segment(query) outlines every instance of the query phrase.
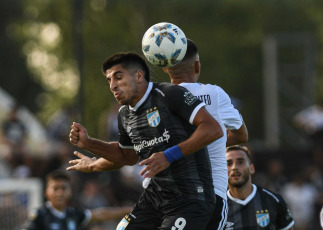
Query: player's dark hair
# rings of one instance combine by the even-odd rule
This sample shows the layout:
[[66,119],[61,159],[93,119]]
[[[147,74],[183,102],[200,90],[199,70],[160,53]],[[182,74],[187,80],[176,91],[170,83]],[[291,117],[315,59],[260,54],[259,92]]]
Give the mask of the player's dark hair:
[[198,54],[198,50],[197,46],[194,42],[194,41],[188,38],[187,39],[187,48],[186,53],[182,61],[184,61],[196,56]]
[[65,171],[61,170],[54,170],[56,171],[51,171],[48,175],[47,173],[46,180],[46,185],[47,185],[49,181],[54,180],[62,180],[66,181],[70,183],[70,178]]
[[109,57],[103,62],[102,67],[102,71],[105,76],[106,71],[112,67],[116,65],[120,65],[125,69],[130,70],[134,68],[139,69],[144,72],[144,76],[147,82],[151,81],[150,80],[150,71],[147,63],[145,59],[138,54],[134,52],[121,52],[123,53],[118,53],[113,55]]
[[246,146],[238,145],[234,145],[226,148],[226,152],[234,151],[238,150],[243,151],[246,155],[248,159],[249,162],[252,163],[251,155],[249,150]]

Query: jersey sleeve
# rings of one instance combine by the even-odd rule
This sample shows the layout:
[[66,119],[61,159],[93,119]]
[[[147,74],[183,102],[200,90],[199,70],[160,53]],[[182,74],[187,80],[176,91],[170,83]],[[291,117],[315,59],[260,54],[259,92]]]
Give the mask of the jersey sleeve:
[[175,85],[169,85],[165,90],[165,96],[168,102],[169,107],[171,111],[172,111],[180,117],[185,120],[189,121],[189,123],[193,124],[193,121],[198,111],[204,106],[205,106],[205,103],[201,101],[185,88],[181,86]]
[[122,119],[123,119],[122,113],[124,108],[122,107],[121,107],[118,114],[118,120],[119,138],[119,145],[121,148],[132,149],[133,149],[133,145],[131,140],[123,125]]
[[90,210],[86,209],[81,211],[80,210],[81,222],[80,226],[83,228],[85,228],[90,222],[92,218],[92,214]]
[[243,119],[241,115],[238,110],[234,107],[229,96],[228,95],[223,89],[219,87],[219,111],[221,119],[223,122],[226,128],[230,130],[236,130],[240,128],[243,123]]
[[283,197],[278,194],[274,194],[279,198],[279,202],[277,204],[277,222],[276,224],[278,229],[285,230],[286,230],[293,226],[294,225],[294,221],[290,211],[289,210],[287,204],[283,198]]

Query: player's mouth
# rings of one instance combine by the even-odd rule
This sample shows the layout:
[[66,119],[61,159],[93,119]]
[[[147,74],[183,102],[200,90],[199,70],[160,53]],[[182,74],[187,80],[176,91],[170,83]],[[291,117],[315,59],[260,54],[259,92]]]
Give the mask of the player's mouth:
[[117,100],[119,98],[121,93],[119,92],[114,92],[114,96]]
[[238,178],[242,175],[239,173],[232,173],[231,176],[231,178]]

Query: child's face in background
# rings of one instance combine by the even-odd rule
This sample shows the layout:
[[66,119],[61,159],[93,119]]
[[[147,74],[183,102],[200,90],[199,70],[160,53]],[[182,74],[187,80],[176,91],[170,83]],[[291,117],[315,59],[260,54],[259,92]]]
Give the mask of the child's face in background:
[[72,194],[71,186],[69,182],[65,180],[59,179],[57,180],[52,180],[48,181],[45,193],[47,200],[51,202],[54,208],[55,208],[60,211],[61,211],[67,206]]

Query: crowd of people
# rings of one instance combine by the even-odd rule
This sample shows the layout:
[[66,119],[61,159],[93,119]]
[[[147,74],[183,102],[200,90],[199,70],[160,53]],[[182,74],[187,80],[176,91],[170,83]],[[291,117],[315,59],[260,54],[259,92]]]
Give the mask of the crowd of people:
[[[52,153],[35,156],[25,148],[25,140],[28,136],[28,131],[21,120],[16,117],[16,107],[2,124],[1,145],[4,150],[0,160],[1,165],[0,178],[21,178],[36,177],[42,180],[47,189],[49,176],[54,171],[67,169],[73,194],[69,204],[80,209],[92,210],[103,207],[116,208],[134,206],[131,214],[117,220],[108,220],[103,223],[90,223],[86,228],[90,230],[113,229],[117,226],[129,229],[156,229],[160,227],[170,230],[173,226],[179,229],[193,229],[202,228],[201,223],[205,224],[204,229],[235,229],[239,227],[272,226],[278,228],[302,230],[320,229],[319,214],[323,201],[323,175],[321,161],[315,158],[297,172],[284,170],[284,166],[298,163],[269,157],[267,170],[255,170],[258,164],[252,157],[246,147],[239,147],[226,149],[226,145],[234,145],[246,142],[248,138],[247,130],[241,116],[227,100],[230,101],[226,93],[216,86],[209,86],[211,91],[196,90],[199,86],[193,84],[197,81],[200,71],[197,49],[187,53],[188,58],[175,68],[164,69],[174,84],[189,82],[181,85],[192,91],[193,95],[188,91],[180,87],[164,83],[155,84],[149,81],[149,70],[136,53],[123,53],[110,57],[103,65],[103,72],[117,101],[125,107],[119,110],[119,105],[113,105],[105,117],[107,129],[103,132],[106,136],[102,137],[103,141],[88,136],[85,128],[79,123],[72,123],[70,119],[61,119],[72,126],[71,132],[60,132],[56,139],[55,132],[48,131],[55,144]],[[211,96],[211,92],[218,92],[214,97],[223,104],[219,104],[215,111],[208,109],[207,101],[197,100],[194,96],[204,93]],[[257,216],[245,211],[246,219],[255,218],[251,223],[245,222],[240,210],[253,210],[259,204],[263,205]],[[181,68],[191,69],[190,80],[183,80],[186,73],[180,72]],[[142,181],[147,177],[152,177],[143,188]],[[223,179],[224,188],[215,184]],[[211,159],[211,166],[207,164],[208,152]],[[117,112],[122,114],[117,126]],[[96,154],[92,155],[79,149],[85,149]],[[140,126],[146,118],[149,122],[144,126]],[[218,148],[211,148],[212,141]],[[86,214],[82,213],[82,220],[86,219]],[[196,129],[191,129],[191,124],[196,125]],[[162,108],[154,108],[154,103]],[[117,133],[121,133],[120,138],[116,138]],[[212,153],[216,160],[212,162]],[[191,185],[198,186],[190,190]],[[152,144],[145,144],[149,139]],[[186,165],[195,166],[188,169]],[[194,213],[192,208],[200,211]],[[142,163],[138,164],[139,156]],[[208,145],[208,151],[203,148]],[[309,156],[303,156],[307,161]],[[209,113],[204,109],[205,104]],[[171,199],[172,202],[163,202]]]

